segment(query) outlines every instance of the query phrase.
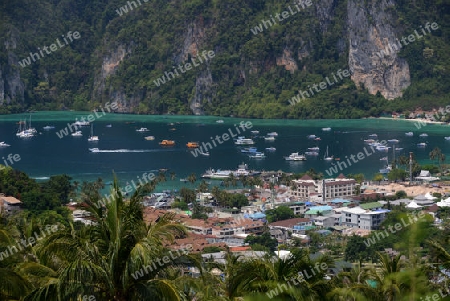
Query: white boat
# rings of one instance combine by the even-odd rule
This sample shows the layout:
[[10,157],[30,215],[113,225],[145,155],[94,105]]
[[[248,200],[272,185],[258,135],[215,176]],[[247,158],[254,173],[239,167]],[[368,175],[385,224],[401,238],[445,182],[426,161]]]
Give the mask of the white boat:
[[11,145],[4,143],[6,142],[0,142],[0,147],[8,147]]
[[97,148],[89,148],[89,151],[94,152],[98,152],[101,151]]
[[379,136],[376,134],[371,134],[369,135],[368,136],[368,137],[372,138],[376,138]]
[[258,130],[254,130],[250,132],[252,133],[250,134],[257,135],[260,133]]
[[82,132],[81,131],[77,131],[71,134],[71,135],[75,137],[79,137],[82,136]]
[[264,138],[266,142],[267,141],[271,141],[271,142],[275,141],[275,137],[273,136],[268,136]]
[[274,147],[269,147],[264,149],[267,151],[272,152],[276,151],[276,148]]
[[153,136],[148,136],[144,137],[146,139],[144,140],[148,140],[151,141],[155,139],[155,137]]
[[254,141],[252,139],[243,137],[244,136],[241,136],[237,138],[234,143],[236,144],[234,145],[253,145],[254,143]]
[[56,128],[53,126],[44,126],[43,129],[46,130],[50,130]]
[[258,159],[263,159],[265,158],[265,154],[261,152],[257,152],[253,154],[251,154],[250,153],[249,158]]
[[383,174],[387,174],[392,170],[392,166],[391,165],[387,165],[386,167],[385,165],[385,168],[379,170],[379,173]]
[[91,135],[88,139],[89,142],[95,142],[99,141],[99,137],[98,136],[94,136],[93,133],[93,124],[91,124]]
[[450,141],[450,137],[448,136],[443,138],[446,139],[444,140]]
[[148,128],[142,127],[141,128],[136,130],[138,132],[147,132],[150,130],[146,129]]
[[314,139],[318,136],[314,135],[308,135],[307,138],[310,139]]
[[[21,138],[29,138],[35,136],[33,135],[37,133],[37,131],[36,129],[31,127],[31,114],[30,116],[30,123],[27,129],[27,125],[26,120],[22,121],[20,121],[19,126],[18,132],[15,135]],[[23,124],[23,128],[22,126]]]
[[423,143],[419,143],[418,142],[417,147],[425,147],[428,145],[426,143],[422,142]]
[[306,154],[304,155],[311,156],[317,156],[320,154],[318,152],[314,151],[309,151],[304,153]]
[[331,128],[329,127],[325,127],[327,128],[322,128],[322,131],[331,131]]
[[307,149],[310,151],[316,151],[316,152],[320,150],[320,148],[318,147],[312,147]]
[[420,134],[419,137],[428,137],[428,134],[424,133],[422,134]]
[[287,157],[285,157],[285,160],[288,161],[305,161],[306,159],[305,155],[301,154],[300,154],[297,152],[293,153],[292,153]]
[[376,150],[381,151],[388,151],[390,147],[383,145],[378,145],[377,147],[376,145]]
[[390,139],[386,141],[389,141],[387,142],[393,143],[397,143],[400,141],[397,139]]
[[253,171],[249,171],[247,165],[245,164],[240,164],[237,170],[223,170],[217,169],[219,170],[210,169],[205,172],[206,173],[201,176],[202,178],[219,179],[224,179],[228,178],[231,174],[236,177],[243,176],[250,176],[254,175],[259,174],[259,172]]
[[404,134],[407,135],[405,136],[411,137],[415,134],[412,132],[408,132]]
[[112,124],[110,124],[106,125],[107,128],[111,128],[112,126]]
[[278,133],[276,132],[271,132],[266,134],[268,135],[266,136],[270,136],[277,137],[278,135]]
[[224,121],[222,120],[217,120],[216,123],[224,123]]
[[76,122],[72,124],[75,126],[89,126],[90,124],[90,122],[86,121],[76,121]]
[[328,149],[328,145],[326,151],[324,155],[324,160],[327,161],[332,161],[334,158],[334,156],[329,156]]
[[382,161],[388,161],[388,157],[383,157],[378,160]]
[[403,150],[403,148],[395,148],[395,151],[399,151]]

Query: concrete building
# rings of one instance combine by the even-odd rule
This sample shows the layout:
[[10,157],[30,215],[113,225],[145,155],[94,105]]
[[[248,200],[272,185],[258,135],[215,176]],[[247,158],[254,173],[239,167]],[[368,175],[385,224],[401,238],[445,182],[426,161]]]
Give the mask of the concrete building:
[[354,196],[357,183],[354,179],[348,179],[341,173],[337,178],[333,179],[317,180],[313,180],[310,176],[306,175],[299,179],[293,181],[295,189],[291,190],[291,195],[296,198],[302,200],[308,200],[326,203],[326,200],[329,200],[337,198],[344,198]]
[[14,197],[6,197],[2,195],[1,197],[0,195],[0,213],[4,213],[9,214],[19,211],[21,207],[22,202],[16,198]]
[[377,202],[372,203],[364,204],[357,207],[345,209],[341,211],[342,213],[342,225],[349,227],[362,229],[367,230],[375,230],[379,229],[380,224],[384,221],[389,210],[381,209],[382,205]]

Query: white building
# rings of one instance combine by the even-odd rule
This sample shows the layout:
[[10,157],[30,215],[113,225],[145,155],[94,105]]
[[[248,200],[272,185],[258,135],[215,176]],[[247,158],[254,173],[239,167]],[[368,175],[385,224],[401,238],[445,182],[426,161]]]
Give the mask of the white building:
[[313,198],[316,201],[327,200],[337,198],[344,198],[354,196],[357,183],[354,179],[350,179],[346,178],[342,173],[337,178],[333,179],[317,180],[313,180],[309,175],[305,175],[298,180],[293,181],[295,188],[294,190],[291,190],[291,195],[298,199],[307,199],[309,200]]
[[344,226],[362,229],[367,230],[375,230],[379,229],[380,224],[384,221],[389,210],[382,209],[378,208],[376,210],[368,209],[364,209],[358,206],[353,208],[347,208],[341,211],[342,213],[342,225]]

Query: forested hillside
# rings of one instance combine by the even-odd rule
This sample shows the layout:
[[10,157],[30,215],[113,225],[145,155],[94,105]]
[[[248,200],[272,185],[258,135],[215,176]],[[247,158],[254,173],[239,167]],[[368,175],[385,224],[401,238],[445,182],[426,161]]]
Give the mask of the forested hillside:
[[[450,0],[325,0],[321,1],[205,0],[141,0],[137,1],[111,0],[19,0],[0,2],[0,113],[8,113],[29,110],[93,109],[108,101],[119,101],[121,112],[148,114],[205,114],[262,118],[356,118],[379,115],[384,111],[415,109],[418,105],[425,108],[449,104],[450,80]],[[394,42],[414,34],[416,39],[396,51],[382,52]],[[294,106],[291,99],[306,91],[310,91],[305,98],[298,97]],[[438,29],[424,29],[432,23],[437,23]],[[344,70],[351,72],[351,76],[337,76]],[[57,45],[45,53],[43,46]],[[213,57],[205,60],[204,53],[214,53]],[[166,77],[173,71],[174,78]],[[318,89],[320,82],[327,83]]]

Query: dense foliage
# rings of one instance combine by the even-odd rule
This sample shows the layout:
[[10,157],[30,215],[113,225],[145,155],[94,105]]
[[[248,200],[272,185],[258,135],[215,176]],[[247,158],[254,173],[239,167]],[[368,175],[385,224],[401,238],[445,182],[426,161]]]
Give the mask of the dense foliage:
[[[9,76],[18,70],[25,86],[25,100],[9,95],[13,102],[0,106],[0,112],[15,112],[27,109],[64,109],[87,110],[111,100],[105,90],[114,89],[130,110],[137,113],[166,113],[191,114],[190,106],[194,99],[201,99],[204,111],[208,114],[263,118],[356,118],[379,115],[384,111],[412,109],[418,106],[426,108],[448,104],[450,52],[449,33],[449,3],[445,1],[416,0],[413,5],[407,0],[396,1],[395,13],[398,24],[394,24],[398,37],[406,35],[423,23],[436,20],[440,27],[436,32],[403,49],[399,54],[409,62],[412,84],[401,99],[387,101],[379,95],[371,95],[347,79],[292,107],[287,101],[313,83],[318,83],[339,69],[345,69],[348,64],[348,40],[341,38],[346,35],[347,1],[336,1],[332,8],[333,18],[325,21],[318,18],[315,6],[255,35],[250,30],[277,12],[281,12],[291,5],[290,1],[216,1],[178,0],[172,1],[152,0],[143,2],[121,16],[116,11],[130,2],[120,0],[38,1],[19,0],[0,2],[0,45],[8,49],[0,52],[0,65],[4,75]],[[212,50],[216,54],[209,64],[203,64],[158,87],[153,81],[182,62],[183,50],[190,46],[189,42],[199,45],[199,51]],[[16,64],[38,48],[50,44],[69,31],[79,31],[81,38],[23,68]],[[285,50],[292,51],[299,69],[293,73],[275,63]],[[108,57],[107,70],[122,54],[124,58],[115,72],[102,81],[104,59]],[[310,54],[299,61],[296,53],[305,50]],[[328,30],[323,31],[324,22]]]

